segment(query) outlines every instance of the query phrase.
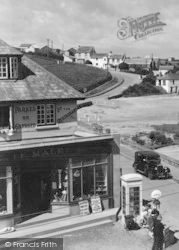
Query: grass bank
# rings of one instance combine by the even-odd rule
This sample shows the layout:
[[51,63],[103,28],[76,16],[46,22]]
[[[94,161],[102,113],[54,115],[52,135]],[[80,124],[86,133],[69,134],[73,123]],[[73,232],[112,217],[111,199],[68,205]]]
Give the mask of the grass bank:
[[28,55],[28,57],[35,61],[37,63],[42,66],[47,70],[52,73],[72,87],[79,91],[83,93],[85,93],[104,84],[106,82],[111,80],[112,79],[112,75],[107,71],[102,69],[87,65],[74,63],[66,63],[58,62],[58,64],[56,59],[35,55]]

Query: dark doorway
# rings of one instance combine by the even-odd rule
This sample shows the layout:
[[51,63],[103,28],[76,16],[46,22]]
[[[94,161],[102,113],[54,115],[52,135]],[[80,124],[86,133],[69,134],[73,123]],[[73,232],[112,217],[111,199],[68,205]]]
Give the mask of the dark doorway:
[[41,171],[39,172],[28,172],[22,173],[21,178],[21,204],[22,208],[23,220],[25,220],[35,216],[39,214],[49,210],[50,204],[50,198],[51,192],[50,187],[51,189],[50,182],[50,173],[47,171]]

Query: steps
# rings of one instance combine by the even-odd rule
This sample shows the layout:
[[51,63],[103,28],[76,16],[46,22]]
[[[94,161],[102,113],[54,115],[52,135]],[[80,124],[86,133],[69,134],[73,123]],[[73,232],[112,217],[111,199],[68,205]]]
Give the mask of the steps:
[[53,214],[51,218],[49,217],[48,219],[44,217],[44,218],[40,220],[36,217],[36,222],[34,221],[27,223],[23,223],[23,225],[19,225],[16,227],[16,231],[13,232],[0,235],[0,245],[1,243],[1,237],[3,241],[6,238],[45,238],[59,236],[67,234],[70,234],[96,227],[101,227],[106,226],[113,225],[113,221],[115,221],[117,209],[110,209],[96,214],[92,214],[84,216],[76,216],[72,217],[60,218],[57,215],[56,219]]

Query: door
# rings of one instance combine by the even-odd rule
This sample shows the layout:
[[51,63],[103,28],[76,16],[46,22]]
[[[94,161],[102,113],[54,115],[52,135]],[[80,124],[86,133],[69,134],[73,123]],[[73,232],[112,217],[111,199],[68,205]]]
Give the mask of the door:
[[23,215],[33,216],[49,209],[50,203],[50,196],[51,192],[50,187],[50,176],[49,172],[25,172],[27,173],[22,173],[21,180],[21,201],[22,211]]

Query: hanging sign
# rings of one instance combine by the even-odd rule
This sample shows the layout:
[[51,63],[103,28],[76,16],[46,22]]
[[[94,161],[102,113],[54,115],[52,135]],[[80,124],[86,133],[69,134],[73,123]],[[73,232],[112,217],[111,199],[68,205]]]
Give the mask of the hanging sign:
[[95,213],[102,212],[101,200],[99,196],[93,196],[95,197],[91,197],[91,203],[92,213]]
[[89,208],[89,204],[88,200],[82,200],[84,201],[80,201],[78,202],[80,210],[80,215],[86,215],[90,214]]

